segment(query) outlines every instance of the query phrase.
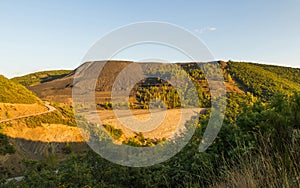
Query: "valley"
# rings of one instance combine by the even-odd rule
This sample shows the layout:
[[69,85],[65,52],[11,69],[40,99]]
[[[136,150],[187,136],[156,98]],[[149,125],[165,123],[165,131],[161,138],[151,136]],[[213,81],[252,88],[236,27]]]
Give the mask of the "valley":
[[[166,169],[166,177],[170,183],[175,175],[179,177],[184,175],[192,179],[183,181],[175,180],[185,186],[185,182],[193,181],[200,181],[207,185],[211,185],[212,181],[226,184],[226,178],[221,173],[226,173],[230,178],[246,176],[259,184],[268,173],[272,173],[272,181],[282,184],[281,172],[275,170],[280,167],[284,169],[290,185],[297,185],[293,179],[299,175],[299,137],[297,133],[300,128],[299,100],[300,84],[300,69],[242,62],[220,61],[207,63],[212,67],[220,66],[226,90],[226,112],[223,126],[214,142],[205,153],[197,153],[198,146],[209,120],[211,113],[211,93],[218,91],[216,86],[210,87],[207,79],[200,68],[203,63],[177,63],[176,65],[186,71],[197,89],[199,104],[189,104],[190,108],[180,108],[179,95],[171,85],[161,79],[154,78],[141,80],[132,87],[127,103],[117,103],[111,99],[111,90],[118,74],[124,69],[136,62],[122,61],[109,61],[104,67],[96,83],[95,93],[96,111],[90,111],[88,106],[81,106],[80,120],[97,129],[102,123],[107,134],[113,138],[115,144],[119,145],[124,144],[137,147],[149,147],[174,141],[181,139],[181,135],[189,124],[183,123],[180,127],[178,121],[186,122],[195,116],[199,115],[199,121],[196,127],[196,132],[185,148],[175,157],[164,163],[136,171],[132,168],[122,167],[112,164],[91,151],[80,132],[75,117],[72,97],[72,88],[78,86],[74,82],[74,76],[80,67],[72,71],[68,70],[39,72],[11,79],[0,76],[0,178],[6,179],[26,175],[19,183],[27,184],[30,178],[52,178],[61,185],[69,185],[69,174],[84,173],[96,179],[91,185],[95,185],[102,180],[108,185],[129,185],[131,176],[119,181],[110,178],[112,173],[124,176],[131,174],[140,176],[150,182],[138,182],[144,186],[148,186],[153,179],[147,176],[153,172],[158,182],[164,182],[159,175]],[[172,71],[166,64],[152,69],[147,69],[146,74],[162,73],[174,78],[180,76],[180,72]],[[150,115],[151,100],[157,98],[164,102],[166,110],[157,105]],[[240,164],[239,168],[251,171],[251,176],[241,171],[230,173],[228,172]],[[182,96],[186,99],[193,99],[187,88]],[[133,120],[142,121],[142,127],[132,124]],[[128,106],[132,116],[125,113],[123,106]],[[159,121],[148,122],[155,116],[163,118]],[[291,148],[294,152],[281,151],[281,148]],[[268,154],[275,151],[277,160]],[[211,180],[205,178],[204,174],[209,172]],[[259,169],[263,165],[267,165],[270,169]],[[96,166],[102,170],[92,171]],[[189,114],[181,119],[181,114]],[[57,174],[51,173],[58,168]],[[7,186],[14,185],[12,180]],[[194,177],[194,174],[201,174],[201,176]],[[118,112],[118,116],[114,113],[113,109]],[[213,170],[221,168],[221,172]],[[100,125],[98,119],[102,120]],[[255,158],[250,157],[255,154]]]

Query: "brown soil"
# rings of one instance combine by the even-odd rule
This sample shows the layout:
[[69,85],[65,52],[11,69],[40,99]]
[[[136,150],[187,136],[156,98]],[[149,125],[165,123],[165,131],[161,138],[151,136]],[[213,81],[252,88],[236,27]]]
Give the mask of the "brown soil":
[[231,83],[227,82],[225,82],[226,90],[226,92],[229,92],[227,93],[231,92],[242,93],[246,93],[238,87],[233,80]]
[[[131,125],[125,122],[132,122],[121,110],[119,118],[117,118],[113,110],[100,110],[95,113],[89,113],[85,116],[90,120],[95,123],[99,123],[97,120],[98,116],[102,122],[100,123],[112,125],[114,128],[121,129],[124,133],[125,137],[131,137],[135,136],[135,133],[142,132],[145,138],[157,139],[166,138],[171,138],[178,134],[185,129],[184,124],[186,121],[191,119],[191,117],[197,115],[200,111],[204,111],[205,109],[173,109],[165,111],[165,116],[163,116],[164,112],[162,111],[157,111],[153,113],[159,117],[163,117],[162,121],[153,121],[149,124],[145,123],[141,123],[143,127],[138,127],[138,130]],[[149,110],[131,110],[131,112],[138,121],[147,121],[150,117]],[[180,124],[179,123],[180,121],[185,122]],[[139,130],[147,130],[145,131],[137,131]],[[124,126],[124,123],[128,125]],[[150,127],[144,127],[148,125]]]

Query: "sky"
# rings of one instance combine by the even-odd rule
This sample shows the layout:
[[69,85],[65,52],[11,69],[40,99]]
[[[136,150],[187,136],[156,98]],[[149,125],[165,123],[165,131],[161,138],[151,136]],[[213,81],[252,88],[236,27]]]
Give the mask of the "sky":
[[[0,0],[0,73],[10,78],[16,76],[22,75],[36,71],[58,69],[73,69],[80,65],[83,57],[92,45],[98,40],[115,29],[132,23],[148,21],[166,22],[177,25],[189,31],[198,37],[209,49],[216,60],[226,60],[247,61],[295,67],[300,67],[300,21],[300,0],[254,0],[248,1],[244,0],[191,0],[187,1],[181,0],[148,1],[142,0],[84,0],[37,0]],[[165,52],[154,46],[128,50],[137,54],[127,53],[117,57],[130,60],[148,59],[150,54],[145,53],[151,50]],[[178,56],[169,52],[167,57],[162,58],[171,61],[180,60]],[[141,57],[144,49],[145,57]],[[158,54],[157,59],[161,59]]]

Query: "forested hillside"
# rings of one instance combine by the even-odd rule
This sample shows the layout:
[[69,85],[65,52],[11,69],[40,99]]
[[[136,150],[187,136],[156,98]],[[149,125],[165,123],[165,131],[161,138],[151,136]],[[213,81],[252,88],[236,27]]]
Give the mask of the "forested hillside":
[[236,62],[229,61],[226,69],[237,83],[238,83],[243,90],[250,92],[259,97],[265,100],[271,99],[271,97],[275,95],[280,93],[285,94],[291,94],[296,91],[300,91],[300,80],[299,82],[300,74],[300,69],[267,65],[255,64],[254,63]]
[[289,80],[300,84],[300,68],[283,67],[279,66],[270,65],[260,64],[254,64],[254,63],[252,64],[258,67],[263,68],[263,69],[271,72],[276,74],[278,77],[285,78]]

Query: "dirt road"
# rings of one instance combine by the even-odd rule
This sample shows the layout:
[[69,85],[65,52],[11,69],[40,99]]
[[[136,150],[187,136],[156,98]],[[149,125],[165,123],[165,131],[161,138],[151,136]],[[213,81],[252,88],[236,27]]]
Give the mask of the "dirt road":
[[43,114],[50,113],[56,110],[56,108],[50,105],[50,103],[46,101],[45,104],[45,105],[48,109],[47,111],[43,112],[41,112],[33,114],[25,115],[12,118],[1,120],[0,119],[0,123],[2,123],[10,121],[19,119],[24,118],[35,116],[41,115]]

